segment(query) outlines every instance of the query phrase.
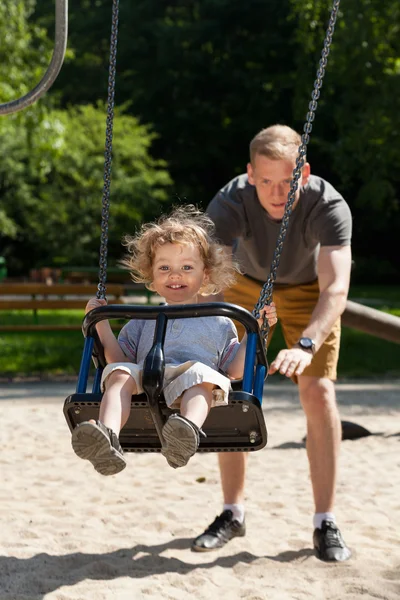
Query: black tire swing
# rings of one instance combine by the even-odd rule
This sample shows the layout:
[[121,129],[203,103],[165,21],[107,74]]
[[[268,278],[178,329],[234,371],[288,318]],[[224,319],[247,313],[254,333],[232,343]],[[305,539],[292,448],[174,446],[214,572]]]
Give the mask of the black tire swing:
[[[206,437],[200,439],[199,452],[253,451],[262,449],[267,444],[267,431],[262,410],[263,388],[268,369],[265,349],[269,331],[267,322],[259,331],[257,318],[262,307],[271,302],[273,286],[302,168],[324,75],[338,11],[340,0],[334,0],[315,83],[292,181],[272,263],[270,276],[261,291],[260,297],[252,314],[240,307],[226,303],[214,303],[177,306],[159,306],[111,305],[97,308],[89,312],[84,318],[82,328],[85,339],[76,392],[65,399],[64,414],[71,432],[79,423],[92,419],[97,420],[102,396],[100,389],[101,374],[106,364],[103,348],[96,331],[96,323],[106,319],[151,319],[156,321],[153,345],[144,363],[143,376],[144,394],[132,397],[130,418],[120,433],[120,443],[125,452],[160,452],[162,445],[162,428],[171,413],[176,412],[167,407],[162,394],[164,368],[165,364],[163,347],[168,319],[203,317],[222,315],[238,321],[245,327],[248,335],[243,381],[233,382],[227,406],[212,408],[203,426]],[[108,89],[108,98],[102,212],[98,298],[105,298],[106,288],[108,231],[116,64],[119,0],[113,0]],[[97,368],[91,392],[87,392],[88,377],[92,359]]]

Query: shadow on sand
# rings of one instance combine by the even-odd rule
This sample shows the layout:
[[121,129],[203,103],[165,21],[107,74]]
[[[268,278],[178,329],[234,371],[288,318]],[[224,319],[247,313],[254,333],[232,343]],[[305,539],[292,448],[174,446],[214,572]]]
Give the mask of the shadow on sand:
[[193,538],[178,538],[167,543],[156,545],[137,545],[132,548],[124,548],[100,554],[87,554],[78,552],[60,556],[43,553],[25,559],[13,557],[0,556],[0,578],[1,600],[41,600],[48,594],[64,586],[72,586],[81,581],[88,579],[99,581],[113,580],[122,577],[130,577],[136,579],[168,573],[185,575],[197,569],[211,569],[217,566],[229,569],[240,563],[250,564],[255,561],[265,559],[284,563],[310,557],[314,552],[310,549],[304,549],[297,552],[289,551],[273,556],[256,556],[248,552],[240,552],[230,556],[218,557],[209,562],[189,563],[173,557],[160,556],[166,550],[189,550]]

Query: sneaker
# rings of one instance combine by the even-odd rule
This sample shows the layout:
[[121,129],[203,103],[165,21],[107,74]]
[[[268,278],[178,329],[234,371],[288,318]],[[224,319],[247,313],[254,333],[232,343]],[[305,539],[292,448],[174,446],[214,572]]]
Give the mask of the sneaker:
[[225,510],[218,516],[216,518],[212,524],[199,536],[194,540],[191,549],[197,552],[206,552],[223,547],[230,540],[235,537],[243,537],[246,533],[245,521],[242,523],[233,518],[233,514],[231,510]]
[[85,460],[89,460],[97,472],[103,475],[113,475],[123,470],[126,466],[126,461],[123,455],[123,450],[115,433],[98,420],[96,423],[87,422],[83,422],[76,426],[72,433],[72,447],[77,456]]
[[164,442],[161,452],[171,467],[176,468],[182,467],[186,465],[191,457],[195,454],[199,446],[200,440],[200,430],[194,423],[182,416],[177,414],[172,414],[163,427],[162,434]]
[[335,523],[331,521],[325,520],[321,524],[321,529],[317,528],[314,531],[313,538],[314,548],[317,556],[320,560],[333,562],[339,562],[348,560],[351,556],[351,551],[347,547],[343,539],[340,531]]

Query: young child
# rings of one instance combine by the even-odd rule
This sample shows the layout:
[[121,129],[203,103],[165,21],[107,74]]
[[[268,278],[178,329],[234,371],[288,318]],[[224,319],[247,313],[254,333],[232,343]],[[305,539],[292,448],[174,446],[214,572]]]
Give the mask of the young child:
[[[168,407],[179,408],[179,414],[171,415],[164,426],[162,452],[171,468],[183,467],[198,449],[202,426],[212,406],[227,404],[231,380],[243,377],[247,335],[239,343],[235,326],[230,319],[221,316],[168,320],[164,349],[166,363],[163,394]],[[233,284],[238,268],[224,250],[213,238],[213,223],[207,216],[191,206],[176,209],[168,216],[161,217],[157,222],[144,225],[136,236],[124,238],[129,254],[123,263],[131,269],[134,282],[145,282],[150,289],[158,293],[170,305],[196,304],[200,295],[216,294]],[[143,392],[141,380],[144,360],[152,346],[155,324],[154,320],[131,320],[122,328],[117,341],[107,320],[98,323],[97,330],[104,349],[107,365],[102,374],[101,386],[104,393],[100,408],[99,421],[82,422],[72,432],[72,447],[80,458],[89,460],[97,471],[104,475],[112,475],[125,468],[126,463],[118,438],[121,429],[128,420],[132,396]],[[274,303],[262,309],[259,321],[261,327],[264,312],[271,327],[277,322]],[[93,298],[87,303],[86,312],[105,304],[106,300]]]

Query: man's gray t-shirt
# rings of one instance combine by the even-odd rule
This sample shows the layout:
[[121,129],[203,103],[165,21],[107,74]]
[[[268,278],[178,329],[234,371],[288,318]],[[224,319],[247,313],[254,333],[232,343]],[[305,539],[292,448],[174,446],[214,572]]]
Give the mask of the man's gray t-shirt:
[[[276,283],[292,285],[309,283],[317,279],[317,261],[320,246],[342,246],[349,245],[351,241],[352,219],[350,210],[346,202],[333,186],[321,178],[311,175],[307,184],[301,188],[299,202],[289,218],[289,224],[283,247],[277,275]],[[247,173],[235,178],[219,191],[207,208],[207,212],[215,224],[217,237],[223,244],[233,248],[234,255],[239,262],[243,273],[263,282],[268,278],[281,222],[273,221],[259,202],[255,187],[248,182]]]
[[[164,345],[165,361],[167,365],[178,365],[190,361],[200,362],[216,370],[225,371],[235,355],[240,345],[238,340],[236,327],[230,319],[222,316],[216,317],[201,317],[182,319],[172,319],[168,321]],[[130,320],[121,330],[118,337],[118,342],[126,356],[134,363],[142,365],[153,344],[155,325],[155,320],[138,320]]]

